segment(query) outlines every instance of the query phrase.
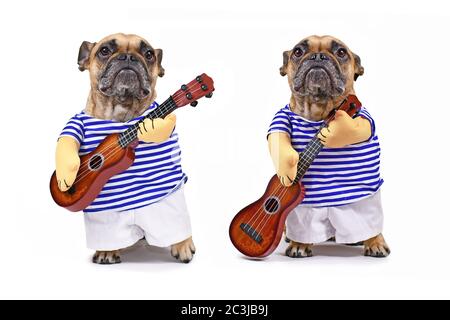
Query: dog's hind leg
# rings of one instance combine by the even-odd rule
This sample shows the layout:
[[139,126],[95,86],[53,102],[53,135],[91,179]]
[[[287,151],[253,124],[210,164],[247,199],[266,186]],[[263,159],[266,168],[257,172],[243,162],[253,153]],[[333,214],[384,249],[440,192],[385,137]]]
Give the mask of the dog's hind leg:
[[192,261],[193,258],[196,251],[196,250],[195,246],[191,237],[179,243],[175,244],[171,246],[171,255],[176,259],[184,263],[188,263]]

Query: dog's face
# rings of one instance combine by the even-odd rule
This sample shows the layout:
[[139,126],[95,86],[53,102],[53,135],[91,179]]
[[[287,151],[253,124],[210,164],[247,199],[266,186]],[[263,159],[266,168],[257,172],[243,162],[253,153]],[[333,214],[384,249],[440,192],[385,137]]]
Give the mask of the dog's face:
[[79,49],[78,63],[80,71],[89,70],[91,82],[91,89],[95,95],[102,96],[105,101],[113,100],[112,104],[133,105],[137,101],[147,102],[154,99],[155,95],[155,87],[157,76],[164,76],[164,70],[161,65],[162,55],[162,49],[155,49],[144,39],[135,35],[115,34],[107,37],[96,43],[92,43],[84,41]]
[[301,41],[291,50],[283,52],[283,65],[280,69],[281,76],[288,75],[288,80],[293,96],[304,97],[308,97],[311,102],[325,104],[329,101],[353,92],[353,82],[365,71],[361,65],[360,58],[349,49],[342,41],[330,36],[311,36]]

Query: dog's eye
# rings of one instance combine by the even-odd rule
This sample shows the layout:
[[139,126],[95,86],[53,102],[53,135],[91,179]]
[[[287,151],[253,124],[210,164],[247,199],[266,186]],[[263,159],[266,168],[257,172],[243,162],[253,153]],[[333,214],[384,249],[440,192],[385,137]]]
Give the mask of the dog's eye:
[[343,58],[347,55],[347,50],[344,48],[340,48],[339,50],[338,48],[337,55],[338,57]]
[[110,49],[106,47],[102,47],[100,50],[100,54],[104,57],[106,57],[110,55],[111,54],[111,50]]
[[297,57],[301,57],[303,54],[304,53],[302,49],[300,48],[295,48],[294,51],[294,55]]
[[153,54],[152,50],[147,50],[145,53],[145,57],[147,60],[151,60],[153,58]]

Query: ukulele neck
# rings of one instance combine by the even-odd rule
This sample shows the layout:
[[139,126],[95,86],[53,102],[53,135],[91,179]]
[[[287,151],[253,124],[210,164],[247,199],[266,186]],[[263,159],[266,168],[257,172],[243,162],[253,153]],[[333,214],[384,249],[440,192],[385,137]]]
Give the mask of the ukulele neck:
[[322,149],[323,145],[319,139],[318,134],[320,133],[321,129],[327,126],[327,122],[323,122],[325,123],[319,128],[318,132],[313,139],[309,142],[305,148],[299,155],[299,161],[297,167],[297,173],[296,177],[294,181],[296,183],[303,177],[310,166]]
[[125,148],[133,142],[137,140],[138,134],[137,135],[139,124],[141,123],[146,119],[164,118],[178,108],[172,96],[171,96],[154,110],[153,110],[147,115],[142,119],[130,127],[119,135],[119,143],[121,147]]

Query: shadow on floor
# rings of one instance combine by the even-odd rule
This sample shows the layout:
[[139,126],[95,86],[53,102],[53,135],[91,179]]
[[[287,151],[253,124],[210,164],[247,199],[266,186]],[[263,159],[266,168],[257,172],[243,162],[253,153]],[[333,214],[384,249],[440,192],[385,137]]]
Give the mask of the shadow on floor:
[[342,257],[358,257],[364,255],[363,246],[351,246],[333,243],[326,243],[324,244],[318,244],[313,247],[313,254],[316,256]]
[[[341,257],[345,258],[352,257],[361,257],[364,255],[363,246],[361,245],[351,245],[337,244],[333,242],[327,242],[323,243],[314,245],[312,249],[313,251],[313,257]],[[283,243],[277,250],[277,251],[273,254],[279,258],[289,258],[285,255],[285,251],[289,245]]]
[[121,258],[124,263],[175,263],[179,264],[179,262],[171,256],[170,252],[170,248],[162,248],[150,246],[144,241],[146,240],[141,240],[133,246],[123,250],[121,250]]

